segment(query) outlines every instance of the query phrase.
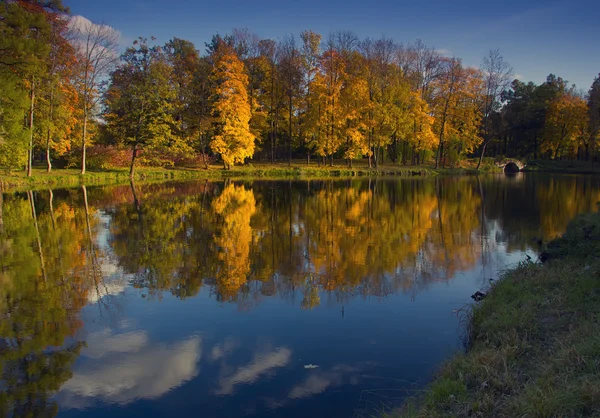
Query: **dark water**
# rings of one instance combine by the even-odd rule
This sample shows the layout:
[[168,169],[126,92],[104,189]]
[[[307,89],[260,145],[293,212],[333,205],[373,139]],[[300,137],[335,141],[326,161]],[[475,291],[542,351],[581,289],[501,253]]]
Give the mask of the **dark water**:
[[425,384],[442,360],[461,347],[459,319],[454,311],[470,302],[471,293],[488,285],[501,271],[530,256],[535,260],[540,240],[545,241],[562,232],[570,219],[580,212],[594,210],[600,198],[599,177],[524,175],[398,180],[199,182],[43,191],[3,195],[0,216],[0,416],[125,417],[337,417],[370,416],[385,406],[392,406]]

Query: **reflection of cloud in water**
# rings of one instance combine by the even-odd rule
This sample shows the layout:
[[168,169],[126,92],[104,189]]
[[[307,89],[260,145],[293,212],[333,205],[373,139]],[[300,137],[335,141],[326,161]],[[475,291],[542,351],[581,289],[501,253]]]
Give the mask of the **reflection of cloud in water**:
[[86,339],[87,347],[83,350],[82,355],[91,358],[100,358],[110,353],[131,353],[140,351],[148,342],[148,338],[145,332],[138,331],[115,335],[110,335],[111,331],[108,328],[102,331],[90,333]]
[[287,348],[282,347],[270,352],[255,356],[254,360],[247,366],[239,367],[233,375],[226,377],[220,379],[220,387],[215,393],[219,395],[225,395],[232,394],[236,385],[241,384],[247,384],[255,382],[260,376],[270,374],[273,369],[286,366],[290,360],[292,351]]
[[288,397],[292,399],[296,399],[308,397],[322,393],[329,387],[341,386],[346,383],[353,384],[358,384],[358,378],[355,374],[364,370],[370,363],[355,366],[343,365],[334,366],[330,371],[321,371],[317,370],[311,371],[308,377],[301,383],[295,386],[289,393]]
[[292,389],[289,395],[290,398],[294,399],[308,397],[322,392],[334,383],[339,383],[340,377],[334,375],[332,376],[325,373],[316,373],[310,375],[306,380]]
[[97,230],[96,245],[101,249],[100,254],[104,254],[98,260],[100,277],[95,287],[88,295],[88,302],[92,304],[96,303],[105,298],[122,294],[125,290],[127,286],[128,275],[124,274],[120,266],[113,259],[112,250],[108,242],[110,227],[110,217],[105,215],[97,215],[98,226]]
[[81,354],[92,358],[76,371],[71,379],[64,384],[58,396],[61,406],[68,408],[82,408],[99,400],[110,403],[126,404],[141,398],[156,398],[196,376],[198,372],[197,364],[201,355],[201,338],[195,337],[169,346],[163,345],[147,346],[147,335],[133,332],[114,336],[95,342],[96,347],[85,351]]
[[113,275],[104,279],[100,281],[95,289],[89,292],[88,298],[88,302],[91,304],[99,302],[101,300],[110,296],[116,296],[122,294],[125,290],[127,286],[126,280],[123,276],[119,275]]
[[228,337],[222,344],[217,344],[212,348],[211,352],[210,361],[216,361],[223,358],[230,356],[234,350],[238,347],[239,343],[236,339],[232,337]]

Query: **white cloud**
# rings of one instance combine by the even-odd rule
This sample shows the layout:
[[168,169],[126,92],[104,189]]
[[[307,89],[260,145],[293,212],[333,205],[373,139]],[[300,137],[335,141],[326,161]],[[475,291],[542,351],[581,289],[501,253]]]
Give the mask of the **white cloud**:
[[97,24],[92,22],[88,19],[80,15],[71,16],[69,23],[69,29],[78,33],[85,36],[94,31],[98,31],[98,29],[104,29],[110,33],[118,39],[122,38],[121,37],[121,32],[108,25],[102,24]]
[[517,74],[514,75],[514,78],[518,80],[522,80],[524,78],[523,75],[517,73]]
[[106,348],[96,348],[91,351],[85,350],[82,355],[92,357],[81,368],[75,371],[73,377],[63,385],[57,397],[62,408],[82,408],[98,400],[110,403],[126,404],[136,400],[157,398],[198,375],[198,363],[201,356],[201,339],[197,336],[175,344],[147,346],[148,338],[137,333],[127,333],[113,336],[104,340],[103,345],[113,344],[114,348],[110,350]]
[[448,49],[440,48],[442,49],[436,49],[435,51],[439,54],[443,56],[448,57],[452,55],[452,51]]
[[239,367],[233,375],[226,377],[220,379],[220,387],[215,393],[219,395],[225,395],[232,394],[236,385],[253,383],[263,375],[269,375],[276,368],[284,367],[289,363],[292,352],[288,348],[282,347],[273,351],[263,354],[256,355],[253,361],[248,366]]

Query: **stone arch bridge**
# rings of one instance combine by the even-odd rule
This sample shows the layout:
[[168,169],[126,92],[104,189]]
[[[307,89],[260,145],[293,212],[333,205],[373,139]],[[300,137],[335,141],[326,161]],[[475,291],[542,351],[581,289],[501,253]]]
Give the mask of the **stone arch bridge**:
[[508,159],[510,160],[505,160],[499,163],[497,163],[497,166],[502,169],[504,173],[508,173],[508,174],[520,172],[526,165],[526,164],[518,160]]

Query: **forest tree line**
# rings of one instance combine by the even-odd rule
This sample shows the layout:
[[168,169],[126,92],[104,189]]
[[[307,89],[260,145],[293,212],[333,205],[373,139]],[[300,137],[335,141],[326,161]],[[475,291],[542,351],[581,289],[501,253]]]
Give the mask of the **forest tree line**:
[[176,38],[157,46],[154,39],[139,38],[119,56],[119,33],[108,26],[95,24],[79,16],[71,16],[59,0],[14,0],[1,3],[0,13],[0,167],[26,167],[30,176],[34,158],[45,160],[49,172],[53,161],[86,169],[86,164],[96,168],[129,164],[132,176],[136,162],[163,166],[222,163],[226,169],[251,159],[271,162],[298,159],[333,164],[334,159],[345,159],[348,165],[362,158],[375,168],[385,161],[401,164],[433,163],[437,166],[457,166],[463,158],[478,157],[478,169],[484,156],[591,160],[595,155],[600,129],[600,77],[596,78],[586,94],[551,73],[542,85],[514,79],[513,71],[498,50],[491,50],[477,69],[463,64],[460,58],[445,56],[420,41],[400,45],[390,38],[361,39],[350,31],[334,32],[325,37],[309,30],[277,40],[262,39],[247,29],[234,29],[229,35],[214,35],[202,54],[192,42]]

